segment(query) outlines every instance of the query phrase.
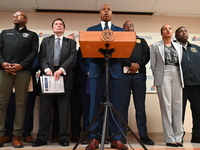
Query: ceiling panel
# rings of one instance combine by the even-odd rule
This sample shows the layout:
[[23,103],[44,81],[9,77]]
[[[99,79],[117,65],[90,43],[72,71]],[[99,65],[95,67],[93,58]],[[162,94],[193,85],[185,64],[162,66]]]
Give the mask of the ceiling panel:
[[77,11],[75,10],[90,11],[99,11],[100,7],[104,4],[108,4],[112,7],[113,11],[124,12],[154,12],[154,15],[165,16],[171,16],[200,17],[200,0],[166,0],[168,1],[160,0],[0,0],[0,11],[18,11],[18,10],[26,12],[28,11],[31,12],[35,12],[35,9],[42,9],[63,10],[72,10]]
[[155,13],[155,15],[172,16],[183,16],[187,17],[188,16],[195,17],[200,16],[200,0],[169,0],[165,1],[161,0],[158,0],[153,10]]
[[38,6],[37,5],[36,0],[0,0],[0,11],[19,11],[17,10],[26,11],[34,11],[34,8]]
[[120,0],[99,0],[101,1],[97,1],[97,6],[98,10],[103,4],[109,4],[115,12],[116,11],[120,11],[141,12],[151,12],[153,7],[157,0],[122,0],[124,1]]
[[37,0],[38,6],[39,6],[38,9],[52,9],[69,10],[94,10],[95,8],[96,0]]

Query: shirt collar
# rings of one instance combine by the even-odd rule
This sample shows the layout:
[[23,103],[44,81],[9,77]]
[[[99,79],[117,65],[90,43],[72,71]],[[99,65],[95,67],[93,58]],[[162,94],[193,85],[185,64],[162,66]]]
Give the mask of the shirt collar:
[[21,28],[18,29],[21,30],[25,27],[21,27]]
[[[103,28],[104,30],[105,25],[105,21],[101,21],[102,30]],[[111,23],[112,25],[111,21],[108,21],[108,26],[110,30],[111,28]]]
[[187,41],[185,45],[177,40],[176,39],[177,43],[179,43],[181,45],[186,49],[187,49],[188,41]]
[[15,25],[14,29],[21,31],[22,29],[23,31],[27,30],[26,26],[22,27],[23,28],[19,28],[17,27],[19,26]]
[[63,35],[59,37],[55,35],[55,40],[58,38],[60,38],[61,42],[63,39],[64,35]]

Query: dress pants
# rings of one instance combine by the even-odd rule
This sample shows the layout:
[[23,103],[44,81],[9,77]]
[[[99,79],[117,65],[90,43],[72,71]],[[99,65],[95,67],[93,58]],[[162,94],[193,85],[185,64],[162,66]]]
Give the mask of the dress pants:
[[[72,91],[72,94],[70,102],[71,112],[71,127],[72,135],[75,136],[80,136],[81,131],[81,129],[84,133],[87,128],[89,124],[89,103],[90,103],[89,99],[89,95],[86,94],[86,83],[80,83],[74,82],[74,87]],[[83,118],[83,123],[82,123],[81,122],[81,115]],[[83,127],[82,125],[80,124],[83,124]],[[87,134],[86,136],[88,136]]]
[[[73,88],[70,101],[70,105],[71,119],[71,135],[74,136],[78,136],[79,138],[81,131],[81,114],[82,116],[81,102],[79,97],[80,93],[79,95],[78,83],[75,81],[73,81]],[[73,78],[74,80],[76,79],[74,78]]]
[[51,135],[51,139],[55,139],[58,138],[59,132],[59,117],[58,104],[57,99],[54,99],[53,102],[53,119],[52,124]]
[[[80,97],[82,110],[83,124],[83,126],[82,129],[84,133],[85,131],[88,127],[89,123],[89,117],[90,101],[90,95],[86,94],[86,83],[80,83],[79,86]],[[88,136],[87,134],[86,136]]]
[[46,142],[49,140],[51,130],[52,116],[53,103],[56,99],[58,104],[59,120],[59,129],[58,140],[68,139],[68,122],[69,114],[68,116],[69,110],[69,103],[71,92],[71,90],[69,89],[65,89],[65,94],[40,94],[40,106],[39,125],[39,130],[36,138]]
[[[136,120],[138,131],[140,136],[145,136],[147,135],[146,118],[145,106],[146,88],[146,75],[145,73],[141,73],[129,74],[125,73],[127,74],[123,74],[123,78],[121,82],[121,92],[120,109],[121,115],[124,120],[128,123],[128,108],[129,108],[131,92],[132,92],[133,100],[136,112]],[[125,130],[126,129],[124,125],[123,130]]]
[[182,89],[180,76],[179,67],[170,65],[165,65],[164,75],[163,82],[161,86],[157,86],[157,92],[159,99],[161,112],[163,128],[164,132],[164,139],[166,143],[168,143],[181,142],[182,140],[183,133],[182,120]]
[[31,136],[31,133],[33,129],[33,119],[34,113],[33,115],[34,111],[32,110],[34,110],[36,95],[35,91],[31,92],[30,93],[29,91],[28,96],[26,107],[26,110],[24,124],[24,130],[23,137]]
[[4,136],[6,131],[5,124],[7,108],[9,101],[11,92],[13,88],[13,84],[15,87],[15,100],[16,98],[15,106],[16,109],[15,113],[14,126],[13,134],[15,135],[22,136],[24,129],[24,121],[26,109],[26,104],[28,92],[28,88],[31,72],[22,70],[17,72],[16,76],[14,76],[10,74],[6,74],[4,70],[0,70],[0,117],[0,136]]
[[[106,75],[104,71],[98,79],[90,79],[90,109],[89,118],[90,122],[92,121],[99,111],[100,110],[101,102],[104,102],[105,100],[105,83]],[[120,94],[120,84],[121,80],[117,79],[115,79],[110,76],[109,85],[109,100],[110,102],[119,114],[120,108],[119,110]],[[121,134],[117,135],[114,134],[120,133],[120,131],[116,124],[117,123],[121,128],[121,123],[118,117],[113,113],[113,117],[112,115],[111,117],[111,113],[108,111],[109,122],[107,122],[109,126],[109,131],[110,135],[114,135],[111,137],[111,141],[114,141],[121,140],[122,136]],[[104,111],[103,109],[103,113],[100,114],[90,129],[92,131],[100,135],[102,134],[103,120],[103,115]],[[94,134],[90,134],[90,139],[94,138],[98,140],[101,138]],[[115,122],[113,119],[114,116]]]
[[200,85],[185,85],[185,87],[183,89],[183,124],[184,122],[185,116],[185,112],[187,101],[188,99],[190,103],[190,107],[192,114],[193,124],[192,131],[192,135],[195,135],[196,137],[200,137],[200,98],[199,100],[200,96]]

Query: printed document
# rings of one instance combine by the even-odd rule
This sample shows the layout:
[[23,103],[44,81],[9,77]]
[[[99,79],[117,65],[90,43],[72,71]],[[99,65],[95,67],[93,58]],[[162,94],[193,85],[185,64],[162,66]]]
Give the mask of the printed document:
[[45,94],[49,93],[53,94],[54,93],[62,93],[66,92],[64,90],[64,81],[63,76],[60,76],[60,79],[56,81],[54,80],[54,76],[44,76],[44,75],[40,77],[41,83],[42,92],[43,94],[47,93]]

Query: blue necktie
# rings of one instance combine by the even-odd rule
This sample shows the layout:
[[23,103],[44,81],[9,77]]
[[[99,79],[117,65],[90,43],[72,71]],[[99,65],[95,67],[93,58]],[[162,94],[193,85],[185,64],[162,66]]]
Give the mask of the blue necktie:
[[109,29],[108,24],[108,22],[105,22],[105,25],[104,30]]
[[55,43],[54,54],[54,66],[59,66],[60,57],[60,53],[61,49],[60,46],[60,38],[57,38]]

